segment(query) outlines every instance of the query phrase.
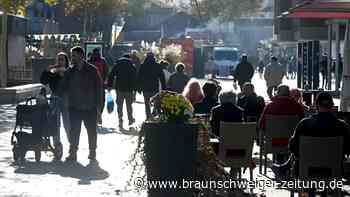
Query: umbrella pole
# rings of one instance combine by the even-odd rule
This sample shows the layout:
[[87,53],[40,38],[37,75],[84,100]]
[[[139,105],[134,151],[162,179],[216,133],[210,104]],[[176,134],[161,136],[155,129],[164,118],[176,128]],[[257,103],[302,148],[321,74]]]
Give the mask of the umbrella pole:
[[332,29],[332,24],[329,24],[328,27],[328,63],[327,68],[328,66],[327,73],[327,78],[328,90],[331,90],[332,88],[332,78],[331,73],[332,57],[332,31],[333,27]]
[[350,20],[348,20],[346,26],[346,31],[344,41],[344,50],[343,48],[344,58],[343,64],[342,85],[340,101],[340,111],[344,112],[348,112],[349,111],[350,101],[350,94],[349,89],[350,81],[349,79],[350,73],[349,74],[350,68],[349,70],[350,63],[350,52],[349,54],[350,48],[349,32],[350,30]]
[[335,85],[337,93],[339,91],[341,78],[339,71],[340,67],[339,69],[340,59],[340,24],[336,24],[336,57],[335,74],[336,83]]

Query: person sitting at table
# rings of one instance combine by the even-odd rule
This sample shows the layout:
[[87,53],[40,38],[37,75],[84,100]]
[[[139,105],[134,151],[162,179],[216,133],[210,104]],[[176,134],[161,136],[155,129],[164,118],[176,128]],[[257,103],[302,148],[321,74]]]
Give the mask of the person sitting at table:
[[[220,122],[243,122],[243,109],[236,105],[236,95],[234,92],[230,91],[225,91],[227,92],[222,92],[219,97],[220,103],[220,105],[213,107],[211,111],[210,123],[211,125],[213,135],[214,133],[216,136],[220,136]],[[214,149],[215,153],[218,153],[218,146],[214,146]]]
[[201,102],[203,100],[204,96],[198,80],[194,79],[196,78],[191,78],[187,83],[183,91],[182,95],[188,99],[191,103],[193,105],[194,105]]
[[289,142],[289,149],[292,154],[297,158],[298,158],[300,150],[299,149],[299,144],[300,136],[328,137],[344,136],[344,153],[348,154],[350,151],[350,140],[349,125],[344,121],[339,119],[334,115],[333,110],[334,103],[332,97],[329,93],[325,92],[320,92],[316,99],[316,103],[317,113],[310,117],[306,118],[299,122]]
[[291,169],[293,164],[295,176],[298,177],[298,163],[299,153],[303,150],[299,150],[300,136],[327,137],[333,137],[342,136],[344,141],[343,145],[344,145],[343,153],[346,155],[350,153],[350,140],[349,125],[344,121],[337,118],[332,111],[334,105],[332,96],[326,92],[322,92],[317,95],[316,102],[317,113],[311,116],[300,121],[295,129],[293,136],[289,139],[289,149],[291,153],[292,153],[287,162],[281,165],[274,165],[274,170],[277,176],[286,177]]
[[[285,85],[280,85],[277,90],[277,95],[272,98],[271,100],[272,102],[267,105],[264,109],[258,124],[259,129],[263,130],[265,129],[266,121],[266,116],[269,115],[297,115],[300,119],[304,118],[304,109],[302,105],[294,100],[290,95],[289,87]],[[285,154],[278,154],[273,156],[278,164],[285,162]]]
[[215,106],[219,104],[217,101],[217,85],[214,83],[209,81],[205,83],[202,88],[204,95],[204,97],[202,101],[201,102],[194,105],[194,114],[207,114],[211,113],[211,109]]
[[305,104],[304,104],[301,92],[297,89],[295,88],[290,90],[290,95],[294,100],[302,105],[304,109],[304,112],[308,112],[310,109],[310,107]]
[[280,85],[277,90],[277,95],[275,96],[271,99],[271,103],[267,104],[262,113],[261,117],[259,121],[259,128],[264,130],[265,129],[266,119],[266,115],[295,115],[299,116],[300,119],[304,118],[304,109],[302,105],[294,100],[290,95],[289,87],[286,85]]
[[242,93],[237,102],[237,105],[243,109],[244,111],[244,121],[249,122],[249,121],[253,121],[255,122],[259,119],[261,114],[264,109],[265,105],[265,102],[263,97],[259,96],[255,93],[254,86],[252,83],[248,82],[243,85],[243,89]]

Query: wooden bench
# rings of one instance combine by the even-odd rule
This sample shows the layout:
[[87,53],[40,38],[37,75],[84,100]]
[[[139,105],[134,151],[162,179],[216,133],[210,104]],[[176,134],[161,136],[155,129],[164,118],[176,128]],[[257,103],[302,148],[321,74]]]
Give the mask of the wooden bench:
[[29,84],[17,86],[2,88],[0,88],[0,104],[14,104],[23,101],[27,98],[33,96],[35,96],[39,94],[41,88],[44,87],[42,84],[38,83],[34,84]]

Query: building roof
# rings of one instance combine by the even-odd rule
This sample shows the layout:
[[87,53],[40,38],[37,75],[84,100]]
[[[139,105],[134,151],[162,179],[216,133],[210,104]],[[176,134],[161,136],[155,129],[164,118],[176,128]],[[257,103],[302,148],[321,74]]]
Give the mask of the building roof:
[[288,11],[283,13],[280,17],[297,18],[306,18],[329,19],[350,19],[350,0],[305,0],[298,4],[293,8],[289,9]]

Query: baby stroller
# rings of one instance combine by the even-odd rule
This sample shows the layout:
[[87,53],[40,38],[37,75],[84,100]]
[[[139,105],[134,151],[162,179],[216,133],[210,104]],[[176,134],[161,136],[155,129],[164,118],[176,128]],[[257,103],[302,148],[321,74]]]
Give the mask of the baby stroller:
[[16,108],[16,122],[14,130],[11,137],[11,143],[13,146],[13,157],[15,162],[19,162],[24,161],[25,156],[27,151],[34,151],[35,155],[35,159],[38,163],[41,158],[41,151],[50,151],[54,153],[55,159],[60,160],[62,156],[62,146],[55,147],[55,148],[51,145],[50,138],[51,137],[58,135],[60,127],[60,121],[59,110],[55,109],[52,104],[52,99],[43,98],[46,102],[42,103],[37,97],[30,97],[22,104],[18,104]]

